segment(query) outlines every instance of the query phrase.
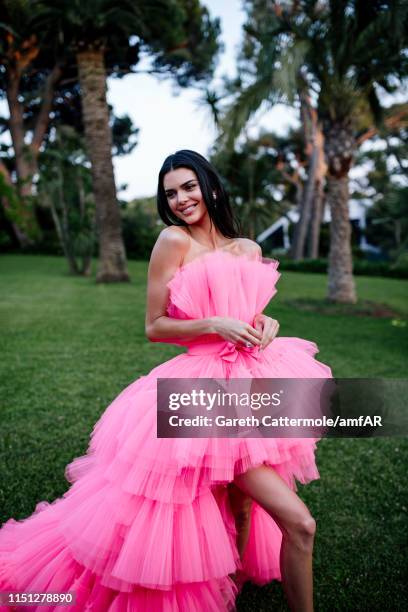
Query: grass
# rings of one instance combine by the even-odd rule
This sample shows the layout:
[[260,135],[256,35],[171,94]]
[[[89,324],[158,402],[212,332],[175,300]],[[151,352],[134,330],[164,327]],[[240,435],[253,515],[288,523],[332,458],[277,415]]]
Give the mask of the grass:
[[[62,257],[14,256],[0,257],[1,301],[0,305],[2,357],[0,367],[2,386],[0,453],[0,521],[28,516],[40,500],[52,501],[68,489],[63,467],[85,451],[93,426],[112,399],[129,383],[180,352],[179,347],[148,342],[144,335],[146,262],[130,262],[131,284],[102,286],[89,279],[69,277]],[[408,444],[405,438],[326,440],[319,442],[317,458],[321,479],[298,489],[317,521],[318,527],[314,558],[316,611],[378,611],[407,609],[408,600],[406,584],[408,529],[406,492]],[[402,280],[356,277],[357,290],[365,309],[365,315],[356,307],[331,308],[325,304],[326,279],[324,275],[284,272],[278,284],[278,292],[267,309],[268,314],[279,320],[281,336],[298,336],[315,341],[320,347],[319,359],[331,366],[336,377],[406,377],[408,327],[407,282]],[[262,589],[247,584],[237,604],[240,612],[287,609],[280,582],[274,582]],[[392,316],[376,316],[375,302],[386,305]]]

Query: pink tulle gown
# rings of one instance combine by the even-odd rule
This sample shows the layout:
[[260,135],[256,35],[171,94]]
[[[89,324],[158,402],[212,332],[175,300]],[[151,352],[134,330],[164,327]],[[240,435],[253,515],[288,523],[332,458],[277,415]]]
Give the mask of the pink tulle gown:
[[[261,464],[272,466],[294,490],[295,478],[304,484],[319,477],[314,455],[316,439],[252,438],[156,439],[156,378],[304,377],[332,378],[331,369],[313,358],[318,351],[315,343],[298,338],[278,337],[261,353],[256,348],[238,347],[212,334],[183,343],[189,350],[160,365],[128,386],[109,406],[94,427],[86,455],[76,458],[66,469],[67,480],[73,484],[63,496],[52,503],[40,502],[31,516],[22,521],[8,520],[0,531],[0,589],[28,592],[76,592],[76,604],[64,609],[77,611],[120,612],[201,612],[234,610],[237,590],[231,576],[238,568],[257,585],[281,578],[279,564],[281,533],[273,519],[257,504],[253,503],[249,541],[241,564],[235,541],[235,523],[228,501],[227,485],[236,475]],[[280,275],[275,260],[257,259],[216,250],[206,254],[180,268],[169,283],[170,297],[167,315],[181,319],[202,318],[214,315],[234,317],[252,324],[255,314],[262,312],[276,291],[275,285]],[[15,610],[55,610],[61,607],[20,607]]]

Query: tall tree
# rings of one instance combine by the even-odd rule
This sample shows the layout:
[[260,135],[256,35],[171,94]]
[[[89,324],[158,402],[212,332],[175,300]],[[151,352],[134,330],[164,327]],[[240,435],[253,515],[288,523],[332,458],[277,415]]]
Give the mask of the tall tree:
[[[276,219],[276,213],[285,214],[289,202],[298,209],[300,218],[296,226],[290,251],[293,259],[299,259],[305,256],[306,244],[309,257],[318,257],[320,230],[324,206],[323,182],[326,172],[323,146],[324,140],[315,111],[305,90],[300,92],[302,125],[301,130],[290,130],[285,137],[278,137],[277,134],[262,132],[257,139],[251,138],[246,134],[241,135],[238,148],[234,141],[239,131],[235,118],[238,113],[238,124],[241,129],[240,115],[242,104],[233,102],[232,111],[225,113],[230,96],[235,96],[242,86],[241,76],[235,81],[225,80],[225,90],[222,95],[213,90],[206,88],[199,104],[210,111],[215,126],[219,133],[214,149],[214,161],[222,170],[231,166],[229,185],[231,193],[238,188],[237,201],[243,200],[239,213],[244,219],[243,226],[251,237],[255,234],[255,225],[264,224],[259,230],[265,229],[265,224]],[[268,189],[271,194],[282,178],[286,184],[284,207],[267,197],[260,208],[253,197],[254,188],[248,189],[253,184],[256,190]],[[276,157],[273,163],[266,166],[254,163],[253,154],[257,157],[268,154]],[[262,181],[266,180],[268,185],[257,186],[255,182],[255,166],[261,166],[266,172],[262,177]],[[248,156],[248,165],[244,160]],[[273,205],[274,210],[267,209]],[[244,112],[247,101],[244,101]]]
[[306,178],[302,187],[301,197],[298,208],[299,212],[299,219],[296,225],[291,250],[292,259],[299,260],[306,256],[306,244],[309,257],[318,257],[318,252],[320,229],[323,213],[324,200],[323,193],[323,181],[326,175],[327,167],[324,161],[324,138],[316,110],[313,106],[306,86],[299,91],[301,120],[306,172]]
[[[53,102],[55,87],[61,76],[62,68],[60,59],[50,52],[46,45],[40,46],[38,37],[31,24],[33,3],[28,0],[4,0],[0,5],[0,59],[2,66],[0,73],[0,98],[6,98],[9,110],[9,120],[3,121],[2,132],[6,128],[10,134],[14,154],[13,163],[9,164],[2,160],[0,170],[4,182],[15,188],[15,198],[3,198],[4,207],[13,227],[20,246],[27,246],[39,236],[39,229],[35,215],[33,193],[33,179],[38,171],[38,155],[48,128],[49,117]],[[27,122],[27,105],[35,99],[36,111]]]
[[325,142],[325,157],[327,165],[327,198],[331,212],[328,294],[329,299],[340,302],[356,302],[356,295],[352,272],[351,231],[348,206],[349,190],[349,174],[361,133],[383,118],[382,93],[395,93],[402,86],[408,70],[407,54],[408,4],[400,0],[374,0],[368,3],[361,0],[332,0],[325,2],[314,0],[279,1],[246,0],[247,21],[244,27],[245,35],[241,53],[241,62],[247,69],[241,72],[239,88],[225,128],[237,135],[255,111],[264,103],[288,102],[295,99],[304,82],[316,107]]
[[[24,136],[25,147],[31,163],[31,173],[26,180],[34,194],[23,198],[19,192],[19,182],[13,145],[4,141],[0,146],[0,177],[3,187],[0,199],[3,206],[3,215],[4,227],[9,235],[8,241],[21,247],[28,246],[27,242],[19,238],[23,229],[32,229],[26,223],[32,216],[39,219],[39,227],[41,231],[34,236],[32,230],[28,235],[41,248],[43,240],[47,241],[47,236],[42,230],[41,199],[34,197],[38,192],[38,185],[43,171],[49,168],[40,161],[41,155],[50,147],[52,148],[61,128],[64,132],[69,126],[74,130],[78,138],[82,138],[84,131],[80,99],[75,70],[68,66],[64,67],[62,77],[54,88],[54,99],[51,112],[40,149],[33,151],[30,147],[32,136],[42,105],[41,90],[38,89],[38,76],[35,63],[24,77],[20,90],[18,103],[21,107],[22,127],[21,132]],[[127,115],[119,117],[110,112],[113,141],[112,156],[129,154],[137,144],[138,130]],[[9,133],[9,120],[0,117],[0,134]],[[67,148],[66,155],[69,167],[71,153]],[[64,150],[61,145],[60,156],[64,156]],[[45,70],[40,70],[41,79]]]
[[140,50],[149,53],[153,60],[153,70],[175,76],[180,85],[185,86],[194,80],[211,75],[214,57],[218,49],[217,38],[219,31],[218,21],[211,22],[207,10],[202,7],[198,0],[144,0],[135,2],[121,0],[38,0],[37,4],[39,12],[37,23],[42,25],[44,39],[52,37],[75,57],[78,68],[86,141],[92,168],[100,253],[97,281],[104,282],[128,280],[127,264],[121,228],[111,154],[112,138],[109,122],[109,113],[106,97],[106,73],[123,74],[136,64]]

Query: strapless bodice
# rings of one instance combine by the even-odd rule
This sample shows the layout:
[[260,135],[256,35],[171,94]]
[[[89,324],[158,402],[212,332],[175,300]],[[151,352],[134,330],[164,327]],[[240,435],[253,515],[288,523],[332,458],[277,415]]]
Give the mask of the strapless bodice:
[[[180,267],[167,285],[169,289],[169,298],[167,313],[169,317],[181,319],[199,319],[214,316],[232,317],[252,324],[255,315],[262,312],[276,292],[275,285],[281,274],[276,270],[280,263],[276,260],[267,258],[253,258],[246,254],[234,255],[227,251],[216,250],[205,254]],[[201,342],[208,342],[219,339],[216,335],[199,337]],[[182,340],[173,343],[190,346],[192,341]]]

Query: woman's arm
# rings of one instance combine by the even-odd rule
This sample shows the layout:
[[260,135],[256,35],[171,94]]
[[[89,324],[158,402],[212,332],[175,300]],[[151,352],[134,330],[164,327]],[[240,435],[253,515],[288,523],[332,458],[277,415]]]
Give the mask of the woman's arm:
[[153,249],[149,266],[145,329],[147,337],[154,342],[189,339],[206,334],[217,334],[226,340],[236,343],[245,343],[250,342],[254,345],[261,345],[262,333],[247,323],[230,317],[213,316],[208,318],[189,320],[180,320],[168,317],[166,312],[169,296],[167,285],[184,260],[184,257],[188,251],[190,243],[188,236],[181,230],[175,227],[169,227],[162,231]]
[[216,333],[213,322],[214,317],[191,320],[180,320],[166,316],[166,312],[169,296],[168,283],[182,263],[189,246],[189,239],[182,230],[173,227],[163,229],[152,251],[148,272],[147,302],[146,311],[145,329],[146,335],[151,341],[156,342],[167,339],[192,338],[205,334]]

